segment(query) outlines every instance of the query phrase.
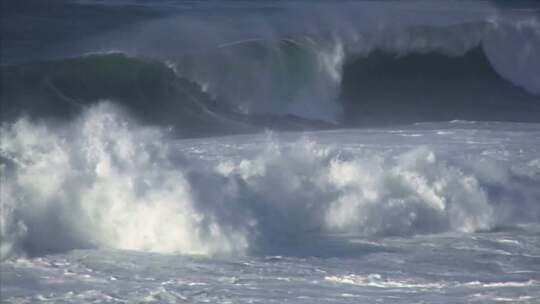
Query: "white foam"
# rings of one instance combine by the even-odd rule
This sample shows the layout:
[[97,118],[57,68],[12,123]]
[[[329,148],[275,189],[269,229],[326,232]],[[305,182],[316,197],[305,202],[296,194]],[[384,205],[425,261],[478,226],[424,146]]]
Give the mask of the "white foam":
[[350,275],[336,276],[329,276],[325,277],[325,280],[338,283],[349,284],[360,286],[368,287],[385,288],[409,288],[432,289],[440,289],[445,287],[445,284],[441,283],[423,283],[415,282],[411,280],[392,280],[384,278],[378,274],[370,274],[366,276],[351,274]]
[[509,287],[513,287],[515,288],[533,286],[540,285],[540,282],[533,280],[526,280],[528,281],[518,282],[511,281],[507,282],[499,282],[485,283],[477,281],[465,283],[464,286],[471,287],[495,288]]
[[75,248],[82,246],[101,246],[127,249],[166,252],[200,253],[225,252],[246,246],[245,240],[233,232],[225,234],[216,222],[193,209],[190,186],[183,175],[167,157],[169,147],[158,130],[137,128],[122,117],[119,111],[109,104],[101,104],[87,112],[64,133],[22,120],[2,130],[2,155],[12,162],[13,168],[3,167],[3,179],[2,220],[2,255],[27,249],[20,248],[22,241],[30,242],[33,250],[59,250]]
[[[534,181],[520,184],[506,164],[501,162],[479,162],[476,153],[464,164],[447,160],[429,146],[383,151],[359,147],[344,150],[306,138],[290,142],[278,140],[271,135],[262,138],[258,135],[218,140],[172,141],[165,131],[139,126],[111,104],[103,103],[88,110],[76,121],[57,128],[23,119],[2,127],[1,139],[2,173],[2,257],[28,253],[35,254],[94,246],[167,253],[206,254],[244,253],[283,244],[283,240],[308,238],[336,233],[361,236],[407,235],[451,231],[470,232],[489,229],[497,224],[512,223],[514,211],[521,221],[520,206],[515,206],[512,188],[519,186],[521,201],[535,202],[538,194]],[[179,151],[189,151],[199,142],[205,142],[200,152],[182,155]],[[496,205],[486,186],[498,188]],[[249,149],[235,142],[243,138],[249,142]],[[539,211],[531,204],[528,213],[533,217]],[[214,153],[216,149],[227,150],[212,157],[199,156]]]

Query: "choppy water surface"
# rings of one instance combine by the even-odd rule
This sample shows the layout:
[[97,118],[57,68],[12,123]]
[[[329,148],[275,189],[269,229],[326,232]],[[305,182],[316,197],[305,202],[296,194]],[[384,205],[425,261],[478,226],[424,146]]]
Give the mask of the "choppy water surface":
[[[419,124],[402,128],[248,135],[190,140],[176,140],[170,143],[170,157],[181,158],[174,168],[160,168],[160,158],[141,175],[159,180],[151,190],[132,189],[119,182],[112,188],[101,188],[102,200],[92,202],[112,212],[126,212],[127,221],[111,222],[88,213],[90,200],[76,196],[83,211],[77,214],[77,221],[63,217],[61,226],[72,231],[70,240],[57,241],[64,235],[32,230],[41,225],[21,216],[27,225],[26,236],[12,235],[11,251],[40,254],[32,259],[14,255],[2,261],[2,299],[8,303],[45,302],[150,302],[310,303],[407,302],[536,303],[540,297],[540,242],[538,235],[540,161],[538,157],[540,128],[534,124],[456,122],[440,124]],[[203,218],[182,222],[154,219],[155,208],[162,208],[142,200],[117,203],[117,198],[130,197],[125,191],[151,191],[138,197],[174,197],[175,190],[163,185],[172,174],[160,175],[167,169],[184,174],[183,191],[189,192],[190,200],[183,203]],[[100,230],[102,234],[94,234],[94,244],[106,249],[90,249],[47,255],[34,248],[39,244],[62,243],[62,248],[77,248],[87,235],[83,230]],[[113,160],[107,172],[96,175],[93,187],[108,179],[104,174],[122,175],[126,165]],[[118,148],[101,137],[102,150],[111,162]],[[171,207],[166,212],[176,212],[174,220],[192,218],[192,214]],[[71,207],[56,202],[55,210],[60,213]],[[39,220],[49,221],[56,216],[43,213]],[[92,194],[83,190],[86,186],[75,185],[77,193]],[[140,151],[134,150],[132,162],[138,162]],[[34,241],[31,233],[41,234],[42,240]],[[78,227],[92,217],[91,226]],[[15,212],[25,213],[20,206],[13,206]],[[139,250],[118,250],[113,247]],[[61,187],[56,191],[70,191]],[[205,254],[192,256],[190,252]]]

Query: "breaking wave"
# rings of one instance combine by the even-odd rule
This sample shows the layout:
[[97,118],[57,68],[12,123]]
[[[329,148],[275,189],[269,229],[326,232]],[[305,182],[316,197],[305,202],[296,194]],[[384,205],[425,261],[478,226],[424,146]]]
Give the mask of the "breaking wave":
[[[434,121],[460,119],[478,120],[537,121],[540,116],[538,109],[540,90],[540,24],[536,10],[507,11],[495,8],[487,2],[477,3],[448,2],[443,4],[410,1],[405,4],[381,1],[356,2],[293,4],[283,3],[266,6],[258,4],[236,11],[238,18],[232,20],[218,11],[211,17],[192,15],[168,16],[105,35],[84,44],[85,49],[105,50],[116,49],[136,57],[143,55],[174,63],[179,74],[201,85],[209,95],[219,100],[226,100],[246,114],[291,114],[309,119],[316,119],[350,125],[392,124],[415,121]],[[405,107],[410,113],[405,120],[388,113],[401,112]],[[429,109],[442,108],[433,114]],[[523,114],[532,110],[536,115]],[[400,93],[388,96],[388,91]]]
[[[37,54],[18,51],[17,35],[7,35],[13,47],[6,48],[2,64],[2,102],[6,113],[15,117],[21,112],[39,115],[79,113],[78,106],[104,99],[116,102],[153,124],[173,125],[185,136],[247,132],[263,128],[299,129],[398,124],[423,121],[473,120],[500,121],[540,121],[540,24],[536,10],[499,8],[487,2],[464,3],[451,1],[435,5],[424,2],[410,1],[406,4],[382,1],[318,3],[281,3],[254,2],[238,7],[219,2],[212,9],[200,3],[139,5],[125,7],[129,21],[103,32],[97,31],[90,37],[63,44],[53,44],[49,53]],[[105,6],[92,2],[85,4],[71,3],[69,7],[91,5],[101,10],[114,21],[122,6]],[[10,6],[6,18],[18,25],[21,11]],[[81,26],[92,28],[95,19],[81,14]],[[70,37],[81,35],[67,30]]]
[[365,237],[404,236],[422,233],[471,232],[538,220],[540,216],[537,167],[532,163],[526,172],[514,170],[505,162],[480,162],[474,157],[463,163],[447,161],[427,146],[393,154],[359,151],[347,152],[306,138],[292,143],[282,142],[269,135],[254,153],[235,151],[235,157],[228,158],[226,151],[216,160],[199,159],[180,152],[182,148],[190,148],[190,141],[174,141],[166,129],[141,126],[112,103],[102,102],[87,109],[72,122],[51,124],[24,119],[2,125],[0,150],[2,179],[1,220],[1,252],[3,258],[15,255],[37,255],[79,248],[102,247],[170,253],[197,254],[253,254],[269,252],[286,252],[310,243],[311,256],[326,247],[312,244],[328,235],[357,235]]
[[331,73],[327,70],[320,71],[321,59],[309,49],[290,41],[283,41],[279,47],[280,63],[271,73],[273,78],[263,82],[271,86],[266,89],[250,89],[253,94],[272,93],[272,97],[253,96],[250,100],[260,102],[265,106],[253,112],[245,108],[241,97],[230,97],[227,91],[238,92],[243,90],[229,81],[243,81],[223,75],[223,92],[216,92],[192,79],[181,76],[180,68],[172,63],[156,61],[149,58],[137,58],[118,53],[88,55],[83,57],[39,63],[2,66],[2,120],[13,120],[22,115],[39,118],[71,119],[87,107],[104,99],[110,100],[124,107],[140,120],[151,124],[174,128],[183,137],[252,132],[263,128],[292,130],[363,126],[373,126],[432,121],[470,120],[475,121],[509,121],[532,122],[540,121],[540,97],[512,84],[497,73],[480,47],[472,49],[459,56],[445,54],[437,51],[404,55],[378,50],[371,52],[366,56],[353,56]]

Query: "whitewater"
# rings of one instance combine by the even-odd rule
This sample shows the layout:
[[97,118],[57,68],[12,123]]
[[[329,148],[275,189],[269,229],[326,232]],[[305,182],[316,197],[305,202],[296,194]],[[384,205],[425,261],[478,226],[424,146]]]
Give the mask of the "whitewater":
[[0,165],[0,303],[540,303],[540,7],[533,2],[471,1],[287,1],[92,1],[62,1],[46,4],[34,0],[26,2],[8,1],[2,7]]
[[285,301],[309,303],[376,301],[390,302],[427,301],[431,303],[464,302],[535,302],[540,296],[540,245],[538,241],[540,209],[540,145],[539,124],[450,122],[417,124],[402,128],[252,134],[213,138],[172,140],[163,130],[138,127],[105,102],[85,113],[64,132],[21,119],[2,132],[2,155],[6,160],[2,190],[2,256],[11,256],[2,262],[2,299],[8,302],[188,302],[281,303]]

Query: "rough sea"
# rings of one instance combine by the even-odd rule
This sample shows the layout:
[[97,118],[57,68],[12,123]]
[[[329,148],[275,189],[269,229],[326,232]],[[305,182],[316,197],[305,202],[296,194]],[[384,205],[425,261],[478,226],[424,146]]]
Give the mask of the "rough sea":
[[113,0],[5,1],[1,5],[0,243],[0,303],[540,303],[540,6],[533,1],[262,1]]

